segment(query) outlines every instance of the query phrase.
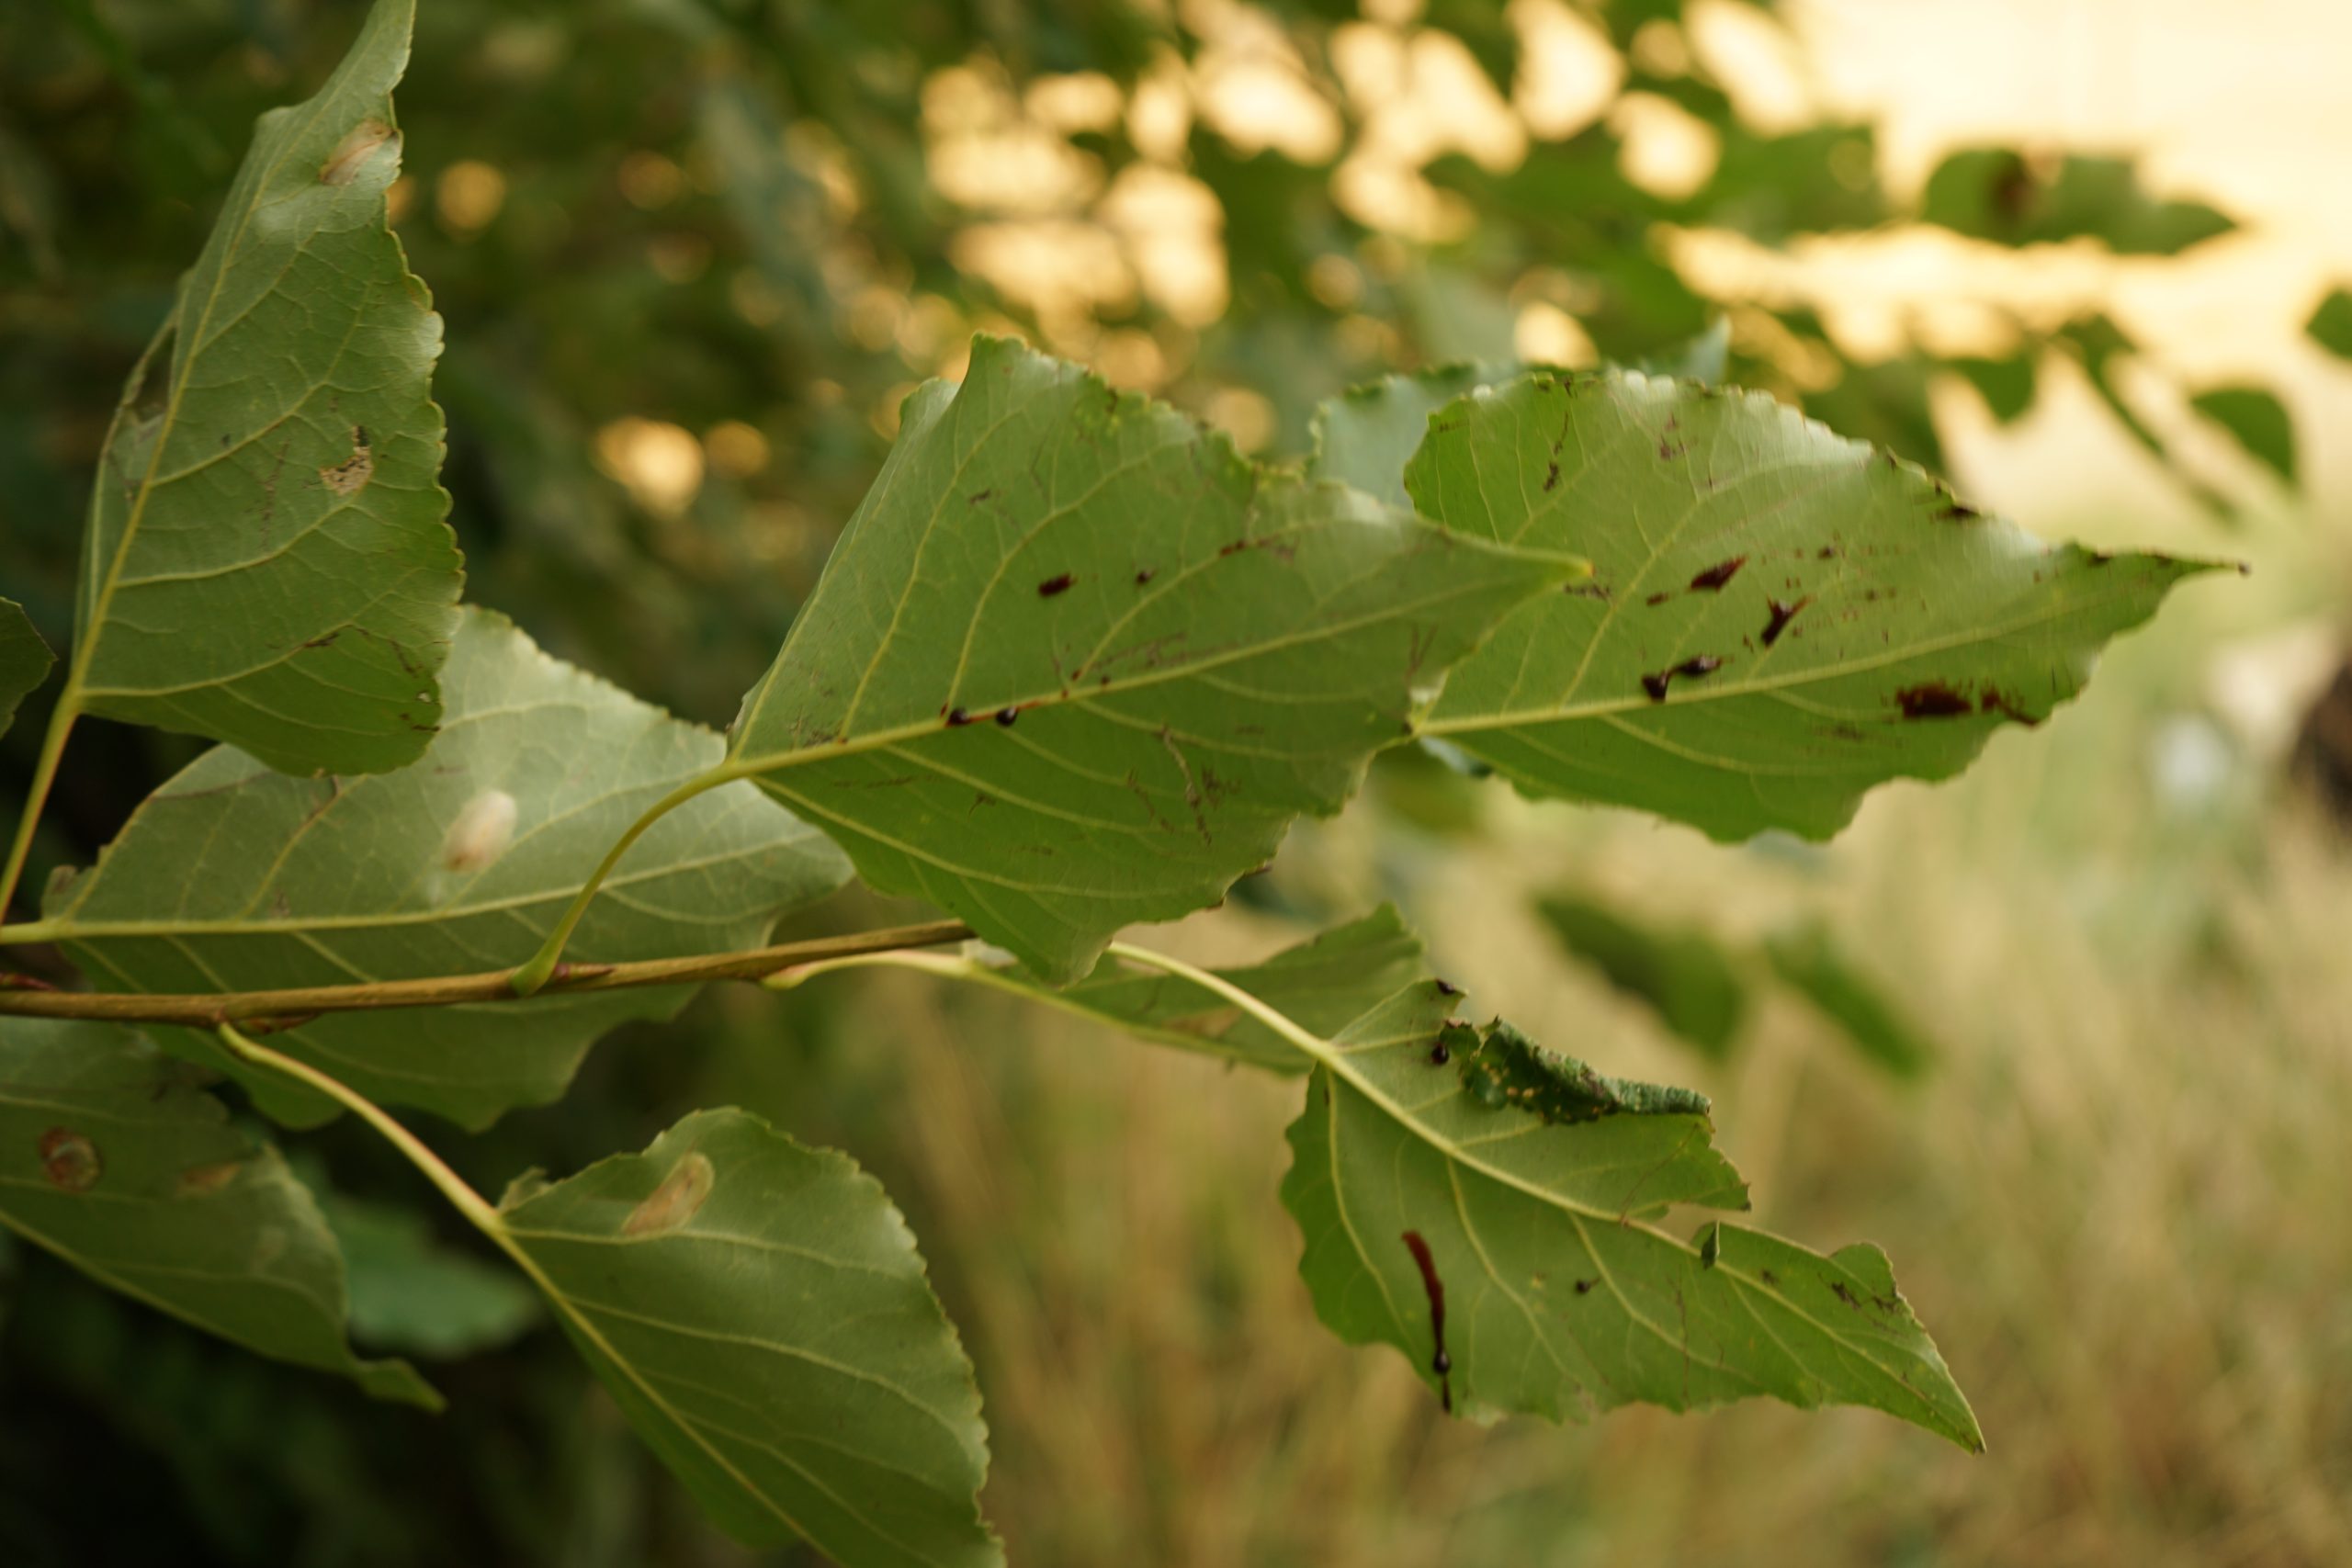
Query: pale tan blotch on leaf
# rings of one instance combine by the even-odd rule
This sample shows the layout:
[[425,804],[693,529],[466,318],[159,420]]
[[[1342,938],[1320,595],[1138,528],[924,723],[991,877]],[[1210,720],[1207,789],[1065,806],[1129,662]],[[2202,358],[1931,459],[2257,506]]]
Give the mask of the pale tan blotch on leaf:
[[658,1234],[679,1228],[691,1220],[706,1201],[715,1183],[715,1168],[709,1159],[698,1151],[687,1154],[652,1192],[633,1210],[622,1227],[622,1235],[633,1236]]
[[377,150],[394,139],[397,133],[384,121],[371,118],[363,120],[337,142],[320,170],[320,181],[330,186],[346,186],[353,183],[368,159]]
[[174,1196],[182,1199],[203,1199],[221,1191],[233,1182],[247,1162],[242,1158],[198,1165],[184,1170],[175,1183]]
[[444,869],[453,873],[467,874],[481,871],[496,862],[512,844],[518,811],[516,798],[503,790],[492,789],[474,795],[458,813],[444,840],[439,857]]

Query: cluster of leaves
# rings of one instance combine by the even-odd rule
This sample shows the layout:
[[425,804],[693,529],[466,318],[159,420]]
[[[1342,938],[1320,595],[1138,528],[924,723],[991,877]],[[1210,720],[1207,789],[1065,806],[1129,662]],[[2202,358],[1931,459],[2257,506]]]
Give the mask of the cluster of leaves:
[[[1285,1190],[1318,1313],[1343,1337],[1402,1348],[1453,1410],[1579,1417],[1634,1400],[1688,1409],[1749,1395],[1875,1406],[1974,1448],[1975,1421],[1874,1247],[1825,1254],[1714,1220],[1686,1240],[1661,1224],[1674,1206],[1746,1207],[1696,1093],[1611,1079],[1468,1010],[1386,908],[1247,970],[1211,974],[1114,941],[1122,928],[1206,908],[1272,854],[1294,819],[1340,810],[1380,750],[1438,739],[1535,796],[1632,805],[1724,837],[1836,831],[1873,784],[1958,771],[2001,723],[2037,723],[2080,688],[2094,651],[2202,565],[2043,546],[1889,454],[1836,436],[1767,396],[1632,372],[1392,378],[1329,406],[1304,470],[1261,467],[1180,413],[1001,338],[976,342],[964,379],[926,383],[791,632],[722,739],[548,657],[502,616],[460,605],[430,379],[441,327],[386,220],[402,147],[390,96],[408,61],[411,0],[379,0],[342,67],[308,102],[265,116],[219,224],[126,389],[92,493],[72,649],[6,880],[21,871],[41,795],[78,718],[103,714],[220,741],[151,796],[89,871],[51,880],[40,915],[0,940],[56,945],[91,988],[0,990],[0,1223],[116,1289],[244,1346],[429,1407],[440,1397],[405,1361],[365,1359],[345,1340],[351,1289],[331,1209],[209,1089],[223,1077],[288,1129],[350,1112],[407,1158],[521,1272],[639,1431],[723,1526],[752,1541],[804,1537],[842,1563],[987,1562],[1000,1554],[975,1503],[988,1458],[972,1373],[899,1213],[859,1168],[736,1110],[706,1111],[565,1180],[524,1174],[493,1206],[384,1108],[415,1108],[471,1128],[561,1096],[589,1043],[622,1021],[673,1012],[696,977],[816,973],[752,949],[779,916],[857,878],[950,911],[988,944],[958,954],[888,950],[851,957],[986,981],[1173,1043],[1307,1078]],[[11,710],[51,664],[19,606],[0,601],[0,703]]]

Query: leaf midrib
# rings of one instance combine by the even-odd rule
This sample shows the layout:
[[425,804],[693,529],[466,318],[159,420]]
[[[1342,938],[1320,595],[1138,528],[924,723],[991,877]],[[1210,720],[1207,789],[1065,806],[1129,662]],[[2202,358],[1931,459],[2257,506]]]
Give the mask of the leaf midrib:
[[[1555,722],[1570,722],[1631,712],[1646,712],[1764,694],[1820,682],[1840,679],[1978,642],[1993,641],[2043,623],[2078,615],[2133,597],[2126,592],[2075,599],[2015,621],[1977,626],[1942,637],[1928,639],[1830,667],[1817,667],[1742,682],[1719,682],[1712,680],[1698,688],[1672,694],[1662,703],[1643,695],[1533,709],[1525,709],[1425,720],[1417,727],[1417,734],[1444,736]],[[2211,570],[2195,563],[2180,563],[2191,570]]]
[[[1171,681],[1190,679],[1228,665],[1264,657],[1301,644],[1317,642],[1442,605],[1451,600],[1487,592],[1485,585],[1466,583],[1440,594],[1387,605],[1356,617],[1251,643],[1202,658],[1195,661],[1086,685],[1058,687],[1033,695],[979,702],[981,709],[1030,709],[1074,706],[1137,691]],[[752,777],[808,762],[881,750],[956,728],[936,716],[860,736],[797,746],[789,750],[726,758],[714,771],[723,782]],[[1471,541],[1457,536],[1448,537],[1448,546],[1544,561],[1566,562],[1571,558]]]
[[[187,363],[175,367],[166,363],[165,373],[171,377],[171,394],[156,427],[145,470],[103,578],[94,581],[87,621],[79,638],[59,707],[77,707],[84,694],[83,685],[103,633],[113,594],[156,484],[157,468],[177,421],[188,381],[199,355],[210,348],[204,336],[231,265],[260,205],[260,195],[293,152],[302,136],[324,116],[332,101],[323,88],[311,102],[311,113],[299,130],[287,136],[276,158],[260,173],[213,275],[200,314],[187,338],[189,347]],[[177,334],[188,301],[182,298],[141,357],[107,434],[106,446],[110,447],[150,359],[167,333]],[[97,543],[97,530],[90,527],[93,547]],[[96,501],[94,494],[92,524],[96,522]]]

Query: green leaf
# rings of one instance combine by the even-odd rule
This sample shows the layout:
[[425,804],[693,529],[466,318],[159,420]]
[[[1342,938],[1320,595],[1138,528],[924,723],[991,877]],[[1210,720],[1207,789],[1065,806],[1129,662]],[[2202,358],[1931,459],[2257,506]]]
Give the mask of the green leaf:
[[1724,378],[1730,346],[1730,324],[1728,316],[1717,316],[1704,332],[1665,353],[1640,357],[1623,367],[1652,375],[1664,375],[1708,384],[1719,382]]
[[1349,1342],[1396,1345],[1457,1413],[1477,1417],[1513,1411],[1576,1420],[1634,1401],[1683,1411],[1762,1393],[1804,1407],[1847,1403],[1883,1409],[1976,1450],[1983,1440],[1963,1396],[1894,1285],[1885,1255],[1864,1244],[1825,1257],[1760,1232],[1710,1222],[1686,1243],[1651,1222],[1670,1204],[1745,1208],[1745,1188],[1713,1144],[1705,1100],[1689,1091],[1611,1080],[1497,1023],[1482,1032],[1447,1021],[1454,999],[1428,981],[1402,990],[1334,1039],[1288,1136],[1295,1157],[1282,1194],[1306,1236],[1302,1270],[1322,1319]]
[[1879,985],[1862,974],[1836,947],[1826,930],[1815,927],[1777,935],[1766,942],[1765,953],[1781,979],[1829,1019],[1864,1056],[1897,1077],[1918,1078],[1933,1065],[1936,1054],[1929,1041]]
[[2316,308],[2305,325],[2305,333],[2325,350],[2339,358],[2352,359],[2352,291],[2340,287],[2331,290]]
[[1411,502],[1404,485],[1403,459],[1421,444],[1430,416],[1464,395],[1509,377],[1512,368],[1502,365],[1458,364],[1406,375],[1393,375],[1351,389],[1320,405],[1313,420],[1313,454],[1308,466],[1313,478],[1342,483],[1395,506],[1409,509]]
[[[528,959],[576,889],[581,868],[653,801],[718,762],[722,740],[544,654],[501,615],[473,609],[462,618],[447,673],[449,718],[429,758],[394,774],[313,780],[288,778],[227,747],[209,752],[148,798],[93,869],[51,890],[40,926],[102,988],[176,994],[345,984],[494,971]],[[478,1129],[509,1109],[557,1099],[592,1041],[624,1021],[674,1015],[692,988],[651,987],[455,1008],[330,1013],[270,1041],[379,1101],[423,1107]],[[686,956],[755,945],[780,913],[836,889],[849,874],[834,847],[744,784],[702,794],[659,820],[623,860],[571,943],[574,962]],[[329,1114],[325,1101],[271,1075],[249,1075],[197,1032],[166,1031],[168,1044],[246,1078],[269,1113],[301,1125]]]
[[413,0],[379,0],[343,63],[314,98],[266,114],[214,229],[163,328],[131,375],[100,459],[77,595],[77,636],[67,701],[91,713],[227,740],[286,772],[374,773],[400,767],[422,755],[443,715],[435,676],[447,654],[462,574],[437,479],[444,427],[428,386],[442,327],[386,223],[386,197],[401,155],[389,96],[407,61]]
[[[1149,1040],[1283,1074],[1304,1074],[1312,1062],[1261,1021],[1176,976],[1128,966],[1114,956],[1106,958],[1088,978],[1058,990],[1041,984],[1017,968],[971,965],[967,976],[999,985],[1031,998],[1106,1022]],[[1408,929],[1393,906],[1383,905],[1374,912],[1284,950],[1259,964],[1213,972],[1314,1032],[1330,1033],[1424,972],[1425,957],[1420,939]]]
[[1966,765],[2002,722],[2038,723],[2081,688],[2098,646],[2151,615],[2169,586],[2210,564],[2044,546],[2008,523],[1974,513],[1917,468],[1826,431],[1766,397],[1617,374],[1566,378],[1541,373],[1442,412],[1407,473],[1419,512],[1461,532],[1526,547],[1587,554],[1596,576],[1521,608],[1453,673],[1424,727],[1505,773],[1526,794],[1640,807],[1732,840],[1773,828],[1825,838],[1849,820],[1867,789],[1894,777],[1945,778]]
[[55,659],[19,604],[0,597],[0,734],[6,733],[23,697],[41,684]]
[[0,1018],[0,1223],[116,1291],[265,1356],[351,1377],[371,1395],[438,1409],[441,1399],[402,1361],[360,1359],[345,1340],[345,1288],[343,1260],[315,1202],[273,1147],[254,1145],[230,1124],[221,1103],[194,1086],[192,1070],[162,1055],[134,1032],[107,1023]]
[[2275,394],[2257,386],[2231,386],[2210,389],[2190,398],[2191,406],[2199,413],[2223,425],[2246,452],[2260,461],[2291,487],[2297,480],[2297,455],[2294,425],[2287,408]]
[[2132,160],[2074,154],[2054,161],[2032,160],[2008,149],[1983,148],[1954,152],[1931,174],[1922,197],[1921,220],[2013,247],[2094,237],[2120,254],[2171,255],[2237,227],[2227,216],[2202,203],[2156,200],[2143,189]]
[[532,1327],[541,1317],[540,1297],[510,1269],[486,1262],[441,1243],[424,1216],[402,1207],[364,1200],[312,1182],[319,1202],[346,1262],[351,1332],[362,1343],[432,1359],[455,1359],[502,1348]]
[[1666,1026],[1713,1060],[1726,1058],[1744,1020],[1748,998],[1737,969],[1721,946],[1699,931],[1658,929],[1636,922],[1603,906],[1564,894],[1541,900],[1538,911],[1568,949],[1600,971],[1616,989],[1648,1004]]
[[716,1520],[744,1541],[766,1546],[800,1535],[845,1568],[879,1564],[998,1564],[1003,1558],[976,1504],[989,1458],[973,1371],[928,1281],[911,1234],[877,1183],[842,1154],[805,1148],[745,1111],[726,1108],[690,1115],[639,1155],[616,1156],[561,1183],[521,1183],[500,1207],[501,1230],[524,1258],[570,1336],[639,1432]]
[[1082,976],[1120,926],[1190,913],[1268,859],[1296,815],[1333,813],[1360,784],[1370,754],[1408,731],[1419,695],[1506,610],[1577,570],[1439,530],[1342,489],[1259,470],[1190,420],[1010,343],[980,338],[962,386],[934,381],[908,399],[898,443],[771,670],[745,699],[727,763],[831,833],[875,887],[942,904],[1052,981]]

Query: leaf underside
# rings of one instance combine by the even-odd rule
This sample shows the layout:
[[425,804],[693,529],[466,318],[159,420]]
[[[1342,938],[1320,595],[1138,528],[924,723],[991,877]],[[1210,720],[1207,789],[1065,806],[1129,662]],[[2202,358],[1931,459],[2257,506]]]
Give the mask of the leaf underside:
[[1184,417],[1004,341],[979,339],[962,385],[933,382],[908,400],[897,445],[770,671],[747,695],[728,762],[831,834],[876,888],[931,898],[1057,983],[1085,975],[1114,931],[1214,904],[1235,878],[1265,862],[1298,814],[1334,812],[1358,785],[1370,754],[1408,731],[1419,696],[1508,608],[1573,573],[1574,563],[1506,551],[1420,523],[1344,489],[1263,472]]
[[386,222],[386,197],[401,153],[389,95],[407,63],[412,0],[379,0],[339,70],[311,100],[265,114],[217,224],[163,328],[131,377],[106,444],[92,502],[77,597],[76,681],[88,711],[232,742],[285,772],[373,773],[399,767],[421,755],[443,716],[435,675],[447,656],[462,573],[437,478],[445,433],[429,389],[442,327]]
[[1866,790],[1898,775],[1939,780],[1963,768],[2002,723],[2037,724],[2081,688],[2098,647],[2151,615],[2169,587],[2211,564],[2045,545],[2005,521],[1974,513],[1917,468],[1830,433],[1762,394],[1717,390],[1625,373],[1566,378],[1543,372],[1454,403],[1436,416],[1406,479],[1420,513],[1482,539],[1589,558],[1595,576],[1521,608],[1453,671],[1423,728],[1505,773],[1524,793],[1646,808],[1730,840],[1774,828],[1825,838],[1849,821]]
[[193,1070],[163,1055],[134,1032],[108,1023],[0,1018],[0,1222],[116,1291],[262,1355],[350,1377],[373,1396],[439,1409],[440,1398],[403,1361],[360,1359],[345,1340],[345,1287],[342,1257],[314,1200],[272,1147],[254,1145],[230,1124],[222,1104],[195,1086]]
[[[579,872],[652,801],[718,762],[722,740],[545,654],[501,615],[468,610],[447,671],[449,718],[428,758],[397,773],[355,778],[292,779],[228,747],[211,750],[150,796],[92,869],[50,892],[44,917],[69,954],[102,989],[195,993],[347,984],[495,971],[528,959],[575,891]],[[673,1016],[692,991],[666,986],[437,1009],[331,1013],[272,1038],[272,1044],[377,1100],[432,1110],[471,1128],[560,1096],[592,1041],[621,1021]],[[575,933],[569,953],[578,963],[678,957],[755,946],[780,913],[831,892],[849,868],[832,844],[742,783],[699,795],[658,820],[625,858]],[[332,1113],[330,1101],[228,1061],[199,1032],[161,1030],[159,1039],[244,1079],[271,1114],[301,1125]]]
[[1840,1403],[1879,1408],[1976,1450],[1983,1441],[1966,1404],[1875,1246],[1855,1245],[1826,1257],[1761,1232],[1710,1222],[1687,1244],[1652,1222],[1671,1204],[1746,1208],[1746,1188],[1713,1145],[1704,1100],[1687,1091],[1619,1082],[1530,1043],[1504,1023],[1479,1030],[1448,1020],[1457,1003],[1433,982],[1418,983],[1374,1008],[1333,1040],[1339,1064],[1317,1066],[1289,1136],[1295,1157],[1282,1194],[1306,1236],[1302,1269],[1322,1319],[1350,1343],[1387,1343],[1402,1349],[1454,1411],[1476,1416],[1512,1411],[1575,1420],[1636,1401],[1682,1411],[1763,1394],[1805,1408]]
[[38,687],[53,664],[54,657],[21,607],[15,601],[0,598],[0,734],[6,734],[24,696]]
[[975,1501],[989,1460],[973,1371],[929,1285],[910,1233],[878,1185],[844,1155],[805,1148],[741,1110],[690,1115],[640,1155],[616,1156],[555,1185],[520,1184],[500,1210],[505,1232],[527,1257],[561,1323],[636,1427],[717,1521],[745,1541],[764,1546],[802,1535],[832,1559],[860,1565],[983,1565],[1003,1561]]

